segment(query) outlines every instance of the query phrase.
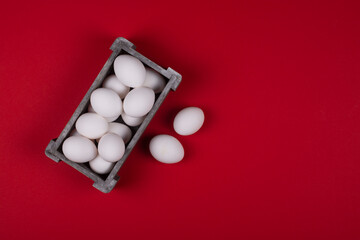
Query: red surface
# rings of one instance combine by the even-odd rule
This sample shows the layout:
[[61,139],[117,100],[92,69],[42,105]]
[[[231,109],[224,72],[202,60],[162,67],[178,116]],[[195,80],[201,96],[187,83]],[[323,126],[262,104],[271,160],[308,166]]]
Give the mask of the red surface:
[[[38,4],[15,1],[3,3],[0,9],[0,114],[0,239],[11,239],[360,239],[360,29],[359,1],[222,1],[218,3],[203,1],[159,2],[103,1],[98,5],[88,3]],[[120,172],[121,180],[111,194],[104,194],[92,187],[93,182],[63,163],[57,164],[44,156],[44,150],[50,139],[57,137],[109,56],[111,43],[118,36],[126,37],[136,45],[139,51],[164,67],[170,66],[183,75],[183,81],[176,92],[171,92]],[[180,164],[164,165],[152,159],[147,150],[147,143],[153,135],[167,132],[177,137],[185,147],[186,157]],[[199,106],[205,110],[206,122],[203,128],[193,136],[178,137],[172,129],[172,119],[175,112],[185,106]]]

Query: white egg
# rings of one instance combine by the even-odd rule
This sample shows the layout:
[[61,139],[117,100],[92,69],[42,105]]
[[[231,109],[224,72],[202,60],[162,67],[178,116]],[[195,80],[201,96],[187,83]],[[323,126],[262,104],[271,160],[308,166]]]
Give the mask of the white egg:
[[99,174],[106,174],[110,172],[115,164],[115,163],[110,162],[106,161],[99,155],[97,155],[97,157],[89,162],[90,168],[95,172]]
[[[132,135],[131,129],[127,126],[124,124],[115,122],[111,122],[110,124],[109,122],[109,128],[107,133],[113,133],[118,135],[123,138],[125,145],[131,139]],[[99,142],[100,138],[99,138],[95,140],[98,142]]]
[[161,92],[164,88],[166,84],[164,77],[154,70],[150,68],[146,67],[146,73],[145,80],[143,86],[146,87],[153,89],[153,90],[156,94]]
[[133,88],[142,86],[145,79],[145,75],[146,73],[145,68],[141,61],[134,57],[133,56],[124,54],[125,55],[120,55],[115,59],[114,64],[114,71],[117,78],[125,85]]
[[97,150],[95,144],[90,140],[82,136],[70,136],[69,138],[65,139],[62,146],[62,150],[66,158],[74,162],[81,163],[87,162],[90,161],[95,158],[97,154]]
[[[119,115],[112,117],[104,117],[107,121],[108,122],[112,122],[119,118],[120,114]],[[88,112],[91,113],[96,113],[94,109],[92,107],[90,103],[88,107]]]
[[125,144],[131,139],[132,135],[131,129],[127,126],[125,124],[119,123],[109,123],[109,126],[108,133],[113,133],[118,135],[123,139]]
[[108,133],[106,134],[100,138],[98,146],[98,151],[100,156],[105,160],[111,162],[115,162],[121,159],[124,154],[125,150],[125,145],[123,140],[119,135],[112,133]]
[[102,86],[105,88],[111,89],[112,90],[116,92],[120,97],[122,99],[126,96],[130,89],[129,87],[124,85],[116,76],[117,75],[112,74],[105,78],[105,79]]
[[115,120],[119,118],[120,114],[119,116],[111,117],[105,117],[105,119],[108,120],[106,121],[110,123],[115,121]]
[[95,139],[100,137],[105,134],[108,130],[108,123],[105,118],[95,113],[86,113],[82,115],[81,115],[76,122],[75,127],[76,125],[76,130],[83,136],[84,136],[90,139]]
[[[69,136],[82,136],[85,137],[79,133],[76,129],[75,127],[71,132]],[[95,140],[91,139],[89,140],[93,141]]]
[[149,147],[152,156],[157,160],[163,163],[176,163],[182,160],[184,156],[184,149],[182,145],[176,138],[169,135],[158,135],[151,139]]
[[144,116],[150,111],[154,104],[155,98],[155,94],[153,90],[149,88],[145,87],[140,87],[132,90],[128,93],[124,100],[123,109],[124,107],[124,112],[128,115],[134,117],[140,117]]
[[124,122],[129,126],[135,127],[136,126],[140,125],[142,123],[146,116],[140,117],[139,118],[133,117],[130,116],[125,114],[126,113],[122,113],[121,116]]
[[122,101],[117,93],[112,90],[104,88],[98,88],[92,92],[90,99],[91,105],[95,112],[104,117],[108,118],[119,117],[122,111]]
[[190,135],[198,131],[202,126],[204,122],[204,118],[205,118],[203,111],[199,108],[195,107],[187,107],[189,108],[185,108],[178,113],[175,118],[173,124],[174,129],[178,134],[183,135]]

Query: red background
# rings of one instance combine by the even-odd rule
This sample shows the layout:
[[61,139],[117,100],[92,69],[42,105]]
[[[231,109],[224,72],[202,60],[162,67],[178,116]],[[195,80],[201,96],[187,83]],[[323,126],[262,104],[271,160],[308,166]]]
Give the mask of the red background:
[[[0,9],[0,111],[0,235],[1,239],[240,239],[360,239],[360,126],[360,18],[358,1],[285,1],[201,1],[161,2],[105,1],[95,4],[86,1],[57,4],[26,2],[2,3]],[[43,154],[50,139],[58,136],[110,54],[109,47],[117,36],[122,36],[135,43],[138,51],[164,67],[171,67],[183,75],[183,80],[177,91],[170,93],[120,172],[120,182],[110,194],[104,194],[92,187],[93,182],[63,163],[57,164]],[[161,164],[148,155],[147,144],[151,137],[162,132],[174,135],[183,143],[186,156],[182,162],[172,165]],[[180,137],[172,130],[172,120],[176,112],[184,106],[199,106],[205,110],[206,121],[202,129],[192,136]]]

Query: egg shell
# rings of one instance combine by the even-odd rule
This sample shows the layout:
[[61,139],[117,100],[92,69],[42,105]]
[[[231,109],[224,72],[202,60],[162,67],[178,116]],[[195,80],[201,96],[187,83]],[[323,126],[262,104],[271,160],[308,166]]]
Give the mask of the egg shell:
[[105,160],[111,162],[116,162],[121,159],[124,154],[125,150],[125,145],[123,140],[119,135],[112,133],[108,133],[106,134],[100,138],[98,146],[98,151],[100,156]]
[[136,117],[132,117],[124,113],[122,113],[121,116],[125,124],[129,126],[134,127],[140,125],[144,120],[146,116],[141,117],[137,118]]
[[131,139],[132,135],[131,129],[127,126],[125,124],[119,123],[109,123],[109,126],[108,133],[113,133],[118,135],[123,139],[125,144]]
[[122,100],[125,96],[126,96],[130,89],[130,88],[122,83],[116,76],[117,75],[111,74],[113,75],[110,75],[104,79],[103,84],[102,86],[105,88],[110,89],[116,92]]
[[173,126],[175,131],[180,135],[189,135],[193,134],[199,130],[202,126],[205,118],[204,113],[200,108],[196,107],[189,107],[183,109],[179,112],[178,113],[174,119]]
[[145,80],[143,84],[143,87],[147,87],[153,89],[153,90],[155,93],[156,94],[161,92],[164,88],[166,84],[164,77],[154,70],[148,67],[146,67],[146,73]]
[[105,117],[105,119],[108,120],[106,121],[110,123],[113,122],[118,119],[120,115],[113,117]]
[[145,80],[145,76],[146,72],[145,68],[141,61],[131,55],[123,54],[124,55],[120,55],[115,59],[114,64],[114,71],[117,78],[126,86],[131,87],[133,88],[142,86]]
[[[121,114],[117,115],[119,116],[110,117],[104,117],[107,121],[108,122],[112,122],[119,118],[119,117]],[[92,109],[91,102],[88,107],[88,112],[95,113],[96,113],[93,108]]]
[[149,146],[150,152],[153,157],[160,162],[169,164],[174,163],[176,163],[182,160],[184,156],[184,149],[182,145],[175,137],[168,135],[158,135],[151,139]]
[[76,122],[75,126],[78,133],[90,139],[95,139],[100,137],[105,134],[108,130],[108,123],[105,118],[95,113],[86,113],[82,115],[81,115]]
[[[132,136],[132,132],[130,128],[124,124],[115,122],[111,122],[113,123],[109,123],[109,128],[107,133],[113,133],[118,135],[123,139],[125,144],[130,140]],[[99,142],[100,138],[99,138],[95,140],[98,142]]]
[[[69,136],[84,136],[80,134],[76,129],[75,127],[71,132]],[[90,140],[94,142],[94,139],[90,139]]]
[[122,101],[117,93],[110,89],[102,88],[98,88],[92,92],[90,99],[91,105],[95,112],[104,117],[108,118],[119,117],[122,112]]
[[90,161],[95,158],[97,154],[97,150],[95,144],[90,140],[85,137],[81,136],[70,136],[69,138],[65,139],[62,146],[62,150],[66,158],[74,162],[81,163],[82,163]]
[[132,90],[131,90],[125,98],[123,108],[124,106],[124,112],[128,115],[134,117],[141,117],[146,115],[152,108],[154,104],[155,100],[155,94],[153,90],[149,88],[145,87],[140,87]]
[[91,160],[89,163],[91,169],[95,172],[99,174],[106,174],[110,172],[115,164],[115,163],[110,162],[106,161],[99,155],[97,155],[95,159]]

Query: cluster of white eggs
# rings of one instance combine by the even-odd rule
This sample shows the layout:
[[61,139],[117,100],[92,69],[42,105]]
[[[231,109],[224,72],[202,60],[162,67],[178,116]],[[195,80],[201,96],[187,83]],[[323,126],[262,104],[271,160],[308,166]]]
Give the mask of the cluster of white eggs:
[[[81,163],[89,162],[90,168],[95,172],[101,174],[105,174],[110,172],[116,162],[122,158],[125,152],[125,145],[132,139],[132,130],[128,127],[134,127],[140,125],[154,105],[155,99],[155,94],[162,92],[166,84],[165,80],[159,73],[145,66],[135,57],[128,55],[119,55],[114,62],[114,74],[108,76],[103,82],[102,87],[96,89],[91,93],[88,111],[80,116],[75,123],[75,128],[64,142],[62,146],[62,150],[66,158],[74,162]],[[182,145],[175,137],[168,135],[157,135],[150,142],[150,152],[153,157],[159,161],[165,163],[175,163],[181,161],[184,156],[184,149]],[[200,108],[194,107],[189,107],[180,111],[176,116],[174,120],[173,126],[176,132],[181,135],[190,135],[198,131],[204,123],[204,113]],[[125,124],[116,122],[121,117]]]
[[[88,112],[81,115],[76,121],[75,128],[70,135],[64,142],[62,146],[62,150],[66,158],[77,163],[83,163],[88,162],[93,171],[100,174],[105,174],[111,171],[115,163],[121,159],[125,152],[125,145],[130,141],[132,134],[130,127],[134,127],[140,125],[154,105],[155,99],[155,94],[160,93],[166,85],[165,79],[158,73],[150,68],[146,67],[136,58],[132,56],[123,54],[117,57],[114,62],[114,69],[115,75],[108,76],[103,82],[102,87],[93,91],[90,98],[90,104],[88,108]],[[113,122],[121,117],[125,124]]]

